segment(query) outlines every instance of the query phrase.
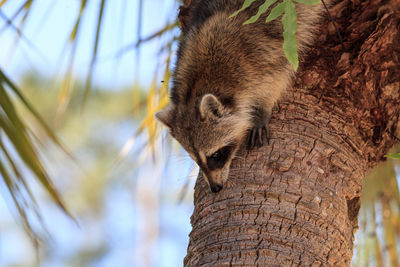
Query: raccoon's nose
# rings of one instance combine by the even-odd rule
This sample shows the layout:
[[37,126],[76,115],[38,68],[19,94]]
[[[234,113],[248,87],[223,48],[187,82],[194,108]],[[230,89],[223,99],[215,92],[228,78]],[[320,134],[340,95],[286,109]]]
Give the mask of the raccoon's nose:
[[217,193],[222,189],[222,185],[216,184],[210,184],[210,186],[211,192],[216,193]]

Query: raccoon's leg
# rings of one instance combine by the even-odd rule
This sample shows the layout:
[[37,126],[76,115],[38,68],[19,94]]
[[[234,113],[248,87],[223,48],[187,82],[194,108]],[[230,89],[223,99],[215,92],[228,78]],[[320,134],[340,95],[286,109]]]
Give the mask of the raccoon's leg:
[[250,149],[264,145],[264,139],[266,139],[267,144],[269,144],[270,134],[270,132],[268,126],[270,119],[272,110],[270,109],[266,109],[259,107],[255,107],[252,112],[253,118],[253,127],[249,132],[247,140],[247,148]]

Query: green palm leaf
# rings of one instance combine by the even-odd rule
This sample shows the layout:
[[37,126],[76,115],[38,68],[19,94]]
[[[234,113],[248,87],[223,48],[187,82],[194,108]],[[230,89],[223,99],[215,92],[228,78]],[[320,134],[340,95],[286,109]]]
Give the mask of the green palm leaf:
[[28,209],[32,208],[40,222],[41,218],[37,203],[26,181],[26,178],[21,174],[21,170],[28,170],[40,183],[49,194],[54,202],[67,214],[72,218],[62,201],[60,196],[50,179],[39,154],[32,137],[34,133],[25,123],[17,111],[14,104],[15,100],[10,97],[9,91],[13,92],[17,96],[17,100],[35,117],[39,124],[45,131],[47,137],[60,147],[62,147],[61,143],[53,132],[33,107],[4,73],[0,69],[0,149],[5,157],[0,157],[0,169],[1,177],[6,185],[15,205],[30,236],[36,237],[26,214]]

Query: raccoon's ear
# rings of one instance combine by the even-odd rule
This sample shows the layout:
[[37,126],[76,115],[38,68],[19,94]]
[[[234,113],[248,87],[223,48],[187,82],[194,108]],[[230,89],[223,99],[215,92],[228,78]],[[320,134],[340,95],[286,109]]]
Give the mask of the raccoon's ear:
[[224,109],[224,107],[222,104],[214,95],[210,94],[205,94],[207,95],[204,95],[201,101],[199,109],[200,111],[201,118],[204,119],[207,117],[213,119],[222,117]]
[[174,109],[173,106],[169,105],[163,109],[155,114],[155,118],[164,125],[169,128],[172,128],[172,124],[173,112]]

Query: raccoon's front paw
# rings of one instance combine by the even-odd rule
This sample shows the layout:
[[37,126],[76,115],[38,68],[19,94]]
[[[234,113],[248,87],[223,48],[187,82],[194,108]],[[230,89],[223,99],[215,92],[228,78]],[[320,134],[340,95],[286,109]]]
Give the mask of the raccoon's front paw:
[[268,108],[254,107],[252,112],[253,118],[253,128],[249,132],[247,140],[247,147],[249,150],[255,147],[262,147],[265,143],[269,144],[270,134],[269,127],[268,127],[271,115],[272,108]]
[[265,125],[260,127],[255,127],[251,129],[248,135],[247,142],[247,147],[249,150],[255,147],[260,147],[264,145],[265,144],[264,140],[269,145],[270,133],[268,126],[269,125]]

